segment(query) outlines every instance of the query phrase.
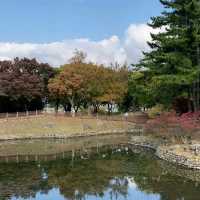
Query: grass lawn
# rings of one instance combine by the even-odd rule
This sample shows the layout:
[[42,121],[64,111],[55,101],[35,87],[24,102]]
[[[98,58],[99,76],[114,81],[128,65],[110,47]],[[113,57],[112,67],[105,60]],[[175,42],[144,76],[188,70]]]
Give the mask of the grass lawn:
[[127,131],[134,128],[135,124],[124,121],[112,121],[102,120],[94,118],[88,118],[82,119],[77,117],[75,118],[60,116],[51,116],[46,115],[42,116],[22,118],[9,118],[8,120],[4,119],[0,119],[0,139],[16,139],[25,138],[60,137],[70,137],[90,133],[98,134],[104,132]]

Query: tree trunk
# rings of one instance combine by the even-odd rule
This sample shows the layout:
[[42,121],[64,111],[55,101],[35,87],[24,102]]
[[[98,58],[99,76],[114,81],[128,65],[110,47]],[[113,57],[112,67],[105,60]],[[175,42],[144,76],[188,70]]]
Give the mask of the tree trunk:
[[75,113],[77,113],[79,109],[80,106],[78,105],[76,106],[74,106]]
[[67,112],[71,112],[71,104],[69,103],[67,104],[63,104],[64,111]]
[[99,104],[97,103],[95,103],[93,104],[94,110],[93,112],[96,114],[99,112]]
[[57,113],[58,112],[59,104],[59,99],[56,99],[55,112]]
[[69,101],[71,105],[71,111],[72,117],[75,117],[75,105],[73,97],[68,99],[70,100]]
[[109,114],[111,114],[113,109],[113,104],[112,103],[108,103],[108,110]]
[[196,96],[197,92],[196,82],[194,80],[193,85],[193,95],[192,93],[193,97],[192,100],[193,98],[193,103],[194,111],[195,113],[198,109],[197,102],[197,94]]
[[190,86],[188,89],[188,112],[192,112],[193,110],[192,111],[191,99],[191,95]]
[[200,107],[199,102],[200,98],[199,93],[200,92],[199,87],[199,79],[197,82],[196,92],[196,96],[197,102],[196,101],[197,105],[197,109],[198,111]]
[[198,43],[197,46],[197,64],[200,68],[200,48]]

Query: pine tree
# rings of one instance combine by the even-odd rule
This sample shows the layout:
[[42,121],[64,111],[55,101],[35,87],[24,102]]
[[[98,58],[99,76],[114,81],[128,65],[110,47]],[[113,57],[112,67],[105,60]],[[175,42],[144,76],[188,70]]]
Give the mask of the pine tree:
[[152,51],[144,54],[144,59],[140,62],[139,66],[143,66],[149,69],[152,76],[150,85],[155,92],[155,98],[157,95],[158,103],[167,103],[166,100],[167,97],[169,102],[180,96],[187,96],[192,99],[194,108],[199,110],[199,97],[197,87],[199,88],[199,81],[196,81],[195,86],[195,92],[192,86],[195,78],[199,77],[200,67],[200,0],[159,0],[165,9],[159,17],[152,17],[150,25],[152,28],[161,30],[156,34],[151,34],[152,41],[148,43]]

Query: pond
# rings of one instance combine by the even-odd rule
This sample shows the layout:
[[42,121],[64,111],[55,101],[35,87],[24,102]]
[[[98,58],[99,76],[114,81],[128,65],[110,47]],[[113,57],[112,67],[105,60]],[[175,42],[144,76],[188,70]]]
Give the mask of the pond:
[[[74,199],[95,200],[100,199],[109,200],[109,199],[128,200],[199,200],[200,194],[200,178],[199,173],[168,164],[156,158],[152,152],[126,145],[126,137],[124,135],[116,137],[112,136],[108,137],[79,139],[73,140],[51,140],[21,141],[2,143],[0,151],[1,162],[0,163],[0,200],[24,200],[28,199],[35,200],[63,200]],[[47,148],[51,154],[47,154]]]

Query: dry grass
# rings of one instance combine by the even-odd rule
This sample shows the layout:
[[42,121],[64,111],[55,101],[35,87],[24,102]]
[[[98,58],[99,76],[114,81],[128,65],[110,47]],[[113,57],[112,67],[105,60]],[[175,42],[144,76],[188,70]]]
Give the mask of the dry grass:
[[181,156],[187,159],[188,160],[195,160],[199,161],[200,160],[200,156],[199,153],[195,154],[195,152],[190,149],[191,146],[187,144],[188,145],[174,145],[166,147],[166,149],[172,153],[173,153],[178,156]]
[[0,120],[0,139],[8,139],[29,138],[52,137],[70,137],[79,134],[95,133],[96,134],[104,132],[127,131],[134,128],[134,124],[124,121],[114,121],[100,120],[95,118],[85,119],[77,118],[73,118],[61,116],[43,116],[23,118],[3,119]]

